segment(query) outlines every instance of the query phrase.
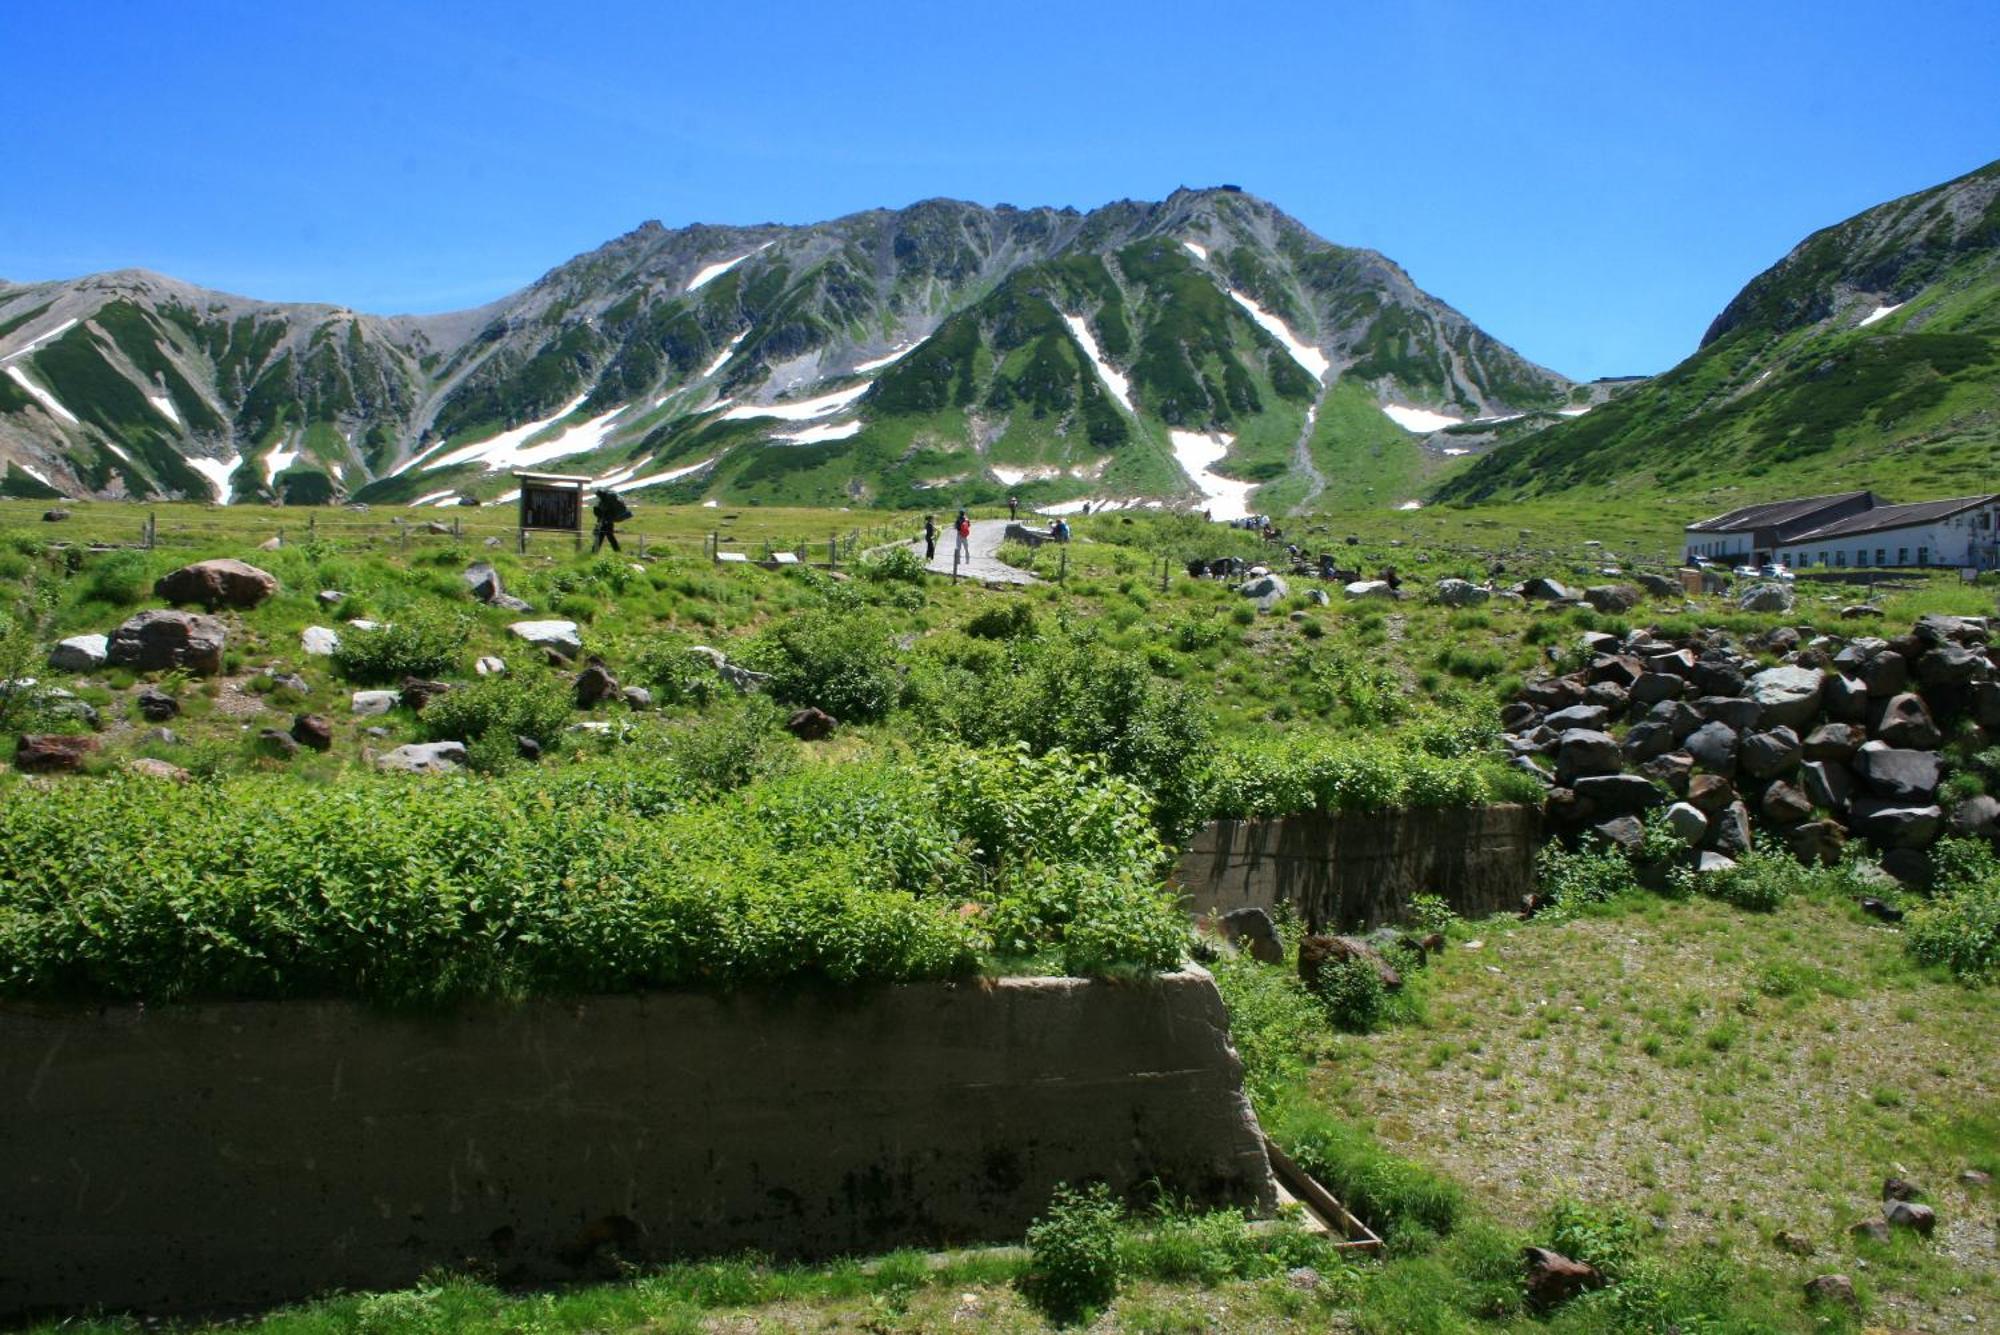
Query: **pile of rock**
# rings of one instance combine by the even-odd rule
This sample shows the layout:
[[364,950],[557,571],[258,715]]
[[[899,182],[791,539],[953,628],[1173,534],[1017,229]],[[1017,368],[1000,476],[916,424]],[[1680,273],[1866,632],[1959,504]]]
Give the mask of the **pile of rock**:
[[1502,714],[1515,764],[1549,784],[1546,811],[1559,832],[1594,831],[1629,848],[1640,844],[1647,820],[1663,821],[1707,868],[1723,867],[1750,848],[1753,829],[1772,831],[1803,862],[1831,863],[1851,835],[1865,838],[1881,853],[1884,869],[1905,881],[1921,881],[1928,865],[1923,851],[1944,832],[2000,838],[2000,802],[1980,795],[1944,807],[1938,798],[1945,728],[1966,721],[2000,738],[2000,671],[1989,645],[1988,619],[1927,615],[1900,639],[1804,637],[1782,627],[1748,647],[1782,659],[1768,668],[1717,630],[1666,640],[1647,630],[1584,634],[1585,667],[1529,682]]

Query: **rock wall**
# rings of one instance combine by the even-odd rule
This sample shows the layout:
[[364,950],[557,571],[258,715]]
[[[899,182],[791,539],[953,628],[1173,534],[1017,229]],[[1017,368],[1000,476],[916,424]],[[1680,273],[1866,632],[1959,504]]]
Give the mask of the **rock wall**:
[[1313,813],[1271,820],[1218,821],[1201,829],[1180,861],[1175,879],[1197,912],[1289,904],[1315,930],[1356,930],[1405,921],[1414,895],[1438,894],[1465,916],[1478,916],[1515,907],[1533,888],[1533,863],[1540,836],[1539,814],[1533,807],[1500,805],[1475,808],[1425,809],[1378,813]]
[[0,1005],[0,1316],[73,1309],[214,1310],[256,1306],[335,1289],[404,1286],[432,1266],[468,1266],[507,1281],[559,1281],[613,1275],[618,1264],[748,1248],[791,1257],[1018,1238],[1059,1180],[1101,1179],[1126,1192],[1154,1179],[1207,1205],[1273,1209],[1273,1182],[1212,978],[1195,968],[1136,985],[1038,978],[777,997],[662,994],[472,1010],[441,1017],[390,1017],[343,1003],[242,1003],[151,1008]]

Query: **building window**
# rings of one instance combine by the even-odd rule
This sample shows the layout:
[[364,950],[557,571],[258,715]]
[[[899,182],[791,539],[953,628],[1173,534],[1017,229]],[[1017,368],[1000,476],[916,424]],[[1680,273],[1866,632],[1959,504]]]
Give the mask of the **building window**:
[[1878,566],[1886,565],[1885,557],[1886,553],[1885,549],[1875,549],[1875,564]]
[[1898,547],[1897,566],[1904,566],[1908,565],[1908,553],[1909,549],[1906,547]]
[[1855,563],[1857,567],[1865,568],[1868,564],[1868,555],[1866,549],[1857,549],[1855,556]]
[[1844,550],[1835,552],[1836,566],[1844,568],[1847,564],[1846,554]]
[[1928,550],[1927,546],[1919,546],[1918,551],[1918,564],[1920,567],[1928,565]]

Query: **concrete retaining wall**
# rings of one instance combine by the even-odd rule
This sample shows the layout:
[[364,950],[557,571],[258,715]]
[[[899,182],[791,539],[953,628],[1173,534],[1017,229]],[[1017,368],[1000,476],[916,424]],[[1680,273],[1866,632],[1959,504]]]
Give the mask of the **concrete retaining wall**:
[[437,1018],[391,1018],[342,1003],[254,1003],[84,1010],[12,1004],[0,1007],[0,1314],[101,1306],[160,1311],[256,1306],[330,1289],[403,1286],[434,1265],[470,1265],[511,1281],[564,1280],[610,1273],[615,1262],[752,1248],[790,1257],[1017,1238],[1059,1180],[1104,1179],[1123,1192],[1154,1178],[1203,1202],[1272,1209],[1274,1187],[1213,980],[1192,969],[1136,985],[1034,978],[780,998],[661,994],[473,1010]]
[[1214,822],[1199,832],[1178,865],[1176,879],[1196,912],[1290,904],[1314,930],[1358,930],[1405,921],[1414,895],[1438,894],[1466,917],[1514,908],[1533,887],[1533,863],[1540,836],[1540,811],[1526,806],[1498,805],[1478,808],[1426,809],[1379,813],[1314,813],[1277,819]]

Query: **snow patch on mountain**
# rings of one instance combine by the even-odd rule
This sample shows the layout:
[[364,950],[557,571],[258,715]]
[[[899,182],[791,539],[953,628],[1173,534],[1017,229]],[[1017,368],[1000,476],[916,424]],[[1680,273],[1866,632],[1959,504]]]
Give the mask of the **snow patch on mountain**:
[[612,489],[621,492],[667,483],[692,474],[710,466],[714,461],[713,457],[690,464],[613,484]]
[[723,420],[745,420],[757,418],[773,418],[789,421],[803,421],[831,415],[843,409],[867,392],[871,385],[862,384],[816,398],[796,402],[765,405],[747,404],[732,408],[723,414]]
[[778,434],[773,439],[795,445],[806,445],[832,442],[851,438],[861,432],[863,424],[857,419],[843,423],[835,424],[831,423],[814,426],[798,432]]
[[[522,425],[494,436],[459,448],[423,465],[422,471],[430,471],[458,464],[477,461],[484,462],[488,471],[498,471],[510,465],[526,462],[522,457],[526,442],[568,416],[581,406],[588,396],[588,392],[581,394],[548,417]],[[398,475],[410,465],[405,464],[391,476]],[[540,454],[540,458],[557,457]]]
[[743,341],[749,331],[746,329],[736,335],[704,370],[701,378],[706,379],[719,372]]
[[13,352],[0,357],[0,362],[9,362],[33,352],[37,348],[59,336],[78,323],[77,319],[69,318],[52,329],[36,337]]
[[176,407],[168,395],[147,393],[145,397],[153,408],[178,427],[184,427],[184,423]]
[[228,504],[232,498],[231,475],[242,462],[240,454],[233,454],[226,459],[218,460],[189,456],[184,461],[209,481],[218,501],[223,504]]
[[19,467],[31,477],[46,487],[54,489],[54,485],[46,475],[32,465],[20,464]]
[[1169,435],[1176,461],[1205,499],[1211,518],[1224,521],[1246,517],[1249,513],[1249,496],[1257,484],[1224,477],[1213,472],[1212,467],[1224,458],[1235,438],[1229,433],[1205,434],[1181,430],[1170,430]]
[[8,375],[14,382],[33,397],[53,415],[75,426],[80,420],[57,400],[53,394],[28,379],[18,366],[9,364],[5,368]]
[[1208,251],[1200,244],[1187,240],[1182,240],[1181,245],[1197,258],[1205,262],[1208,258]]
[[1900,302],[1887,305],[1878,305],[1866,316],[1859,321],[1858,327],[1866,327],[1874,324],[1901,308],[1905,303]]
[[1014,468],[998,465],[989,465],[989,470],[1002,485],[1015,486],[1025,481],[1041,480],[1061,475],[1062,470],[1053,466],[1032,466],[1021,468]]
[[1580,417],[1591,411],[1593,404],[1579,407],[1572,407],[1559,410],[1559,415],[1568,418]]
[[698,271],[689,282],[684,290],[691,294],[770,246],[773,242],[768,242],[750,251],[728,260],[711,264]]
[[1420,434],[1427,434],[1461,424],[1463,419],[1429,410],[1393,404],[1383,404],[1382,412],[1403,429]]
[[267,488],[274,485],[276,477],[292,465],[303,453],[302,449],[284,450],[282,441],[274,445],[264,459],[264,474]]
[[1298,339],[1286,323],[1278,316],[1265,310],[1245,294],[1231,288],[1229,294],[1251,317],[1256,323],[1280,342],[1296,362],[1324,384],[1332,364],[1324,353]]
[[457,493],[455,488],[449,488],[437,492],[429,493],[414,499],[407,503],[410,508],[415,508],[434,504],[448,497],[455,497]]
[[1130,396],[1129,380],[1109,364],[1103,357],[1096,340],[1086,321],[1079,316],[1065,314],[1061,317],[1085,352],[1105,386],[1128,413],[1136,412]]
[[868,373],[885,368],[902,359],[919,345],[915,342],[897,347],[884,356],[860,363],[853,369],[857,373]]

